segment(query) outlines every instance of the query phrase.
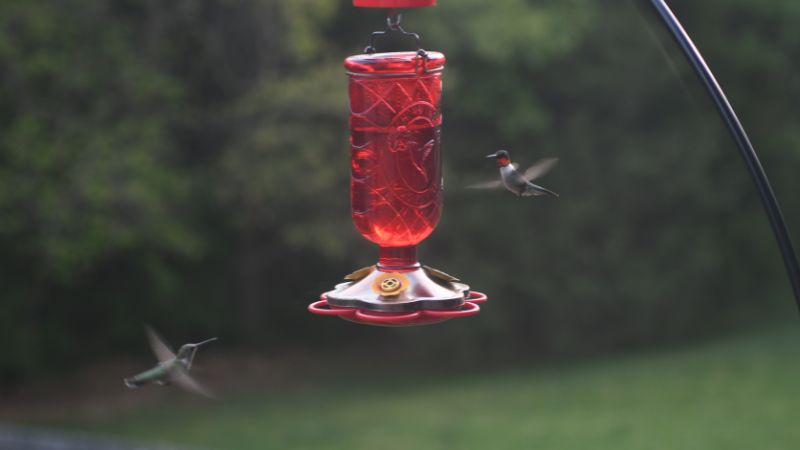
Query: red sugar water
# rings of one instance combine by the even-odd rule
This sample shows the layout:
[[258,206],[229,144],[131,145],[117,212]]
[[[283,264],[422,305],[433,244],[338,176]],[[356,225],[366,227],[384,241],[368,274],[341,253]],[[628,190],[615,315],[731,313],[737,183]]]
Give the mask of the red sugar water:
[[351,149],[351,212],[356,227],[363,236],[382,247],[401,247],[414,246],[429,236],[439,221],[442,203],[442,176],[440,147],[441,107],[441,73],[444,63],[444,55],[430,51],[425,59],[414,52],[352,56],[344,62],[349,74]]

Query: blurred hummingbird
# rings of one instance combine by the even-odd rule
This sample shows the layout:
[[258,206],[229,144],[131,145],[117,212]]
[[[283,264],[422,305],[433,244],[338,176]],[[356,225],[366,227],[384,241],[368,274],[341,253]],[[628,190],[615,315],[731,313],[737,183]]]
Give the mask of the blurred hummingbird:
[[174,382],[178,386],[190,392],[211,398],[214,398],[210,393],[193,379],[189,374],[197,349],[202,345],[217,340],[216,336],[198,343],[187,343],[181,347],[176,355],[154,330],[146,325],[145,330],[152,350],[159,362],[155,367],[132,377],[124,379],[125,385],[129,388],[136,388],[148,384],[168,385]]
[[554,165],[558,162],[558,158],[546,158],[539,161],[535,164],[527,169],[524,173],[520,173],[517,164],[511,162],[509,152],[505,150],[500,150],[495,153],[485,157],[496,159],[500,174],[501,179],[467,186],[467,188],[481,189],[504,188],[521,197],[534,196],[551,195],[558,198],[558,194],[548,189],[532,183],[533,180],[542,176],[551,170]]

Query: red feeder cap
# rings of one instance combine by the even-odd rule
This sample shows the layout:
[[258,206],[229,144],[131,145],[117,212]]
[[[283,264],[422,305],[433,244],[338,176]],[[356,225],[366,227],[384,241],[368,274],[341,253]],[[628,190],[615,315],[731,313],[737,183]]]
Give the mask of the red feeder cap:
[[353,5],[357,7],[388,8],[400,8],[423,7],[428,7],[436,5],[437,0],[353,0]]
[[427,61],[422,61],[417,52],[406,52],[363,54],[348,57],[345,61],[345,69],[352,75],[369,76],[394,75],[399,76],[417,74],[423,70],[430,72],[440,72],[444,68],[445,57],[441,52],[427,51]]

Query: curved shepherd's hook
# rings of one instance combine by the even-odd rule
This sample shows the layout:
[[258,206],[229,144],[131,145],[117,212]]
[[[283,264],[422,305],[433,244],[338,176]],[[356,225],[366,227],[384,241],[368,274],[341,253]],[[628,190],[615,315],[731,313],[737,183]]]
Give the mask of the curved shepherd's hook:
[[800,308],[800,267],[780,207],[755,151],[742,125],[716,79],[699,51],[677,18],[664,0],[650,0],[653,6],[677,42],[715,104],[722,118],[732,135],[738,147],[748,169],[756,185],[783,257],[798,308]]

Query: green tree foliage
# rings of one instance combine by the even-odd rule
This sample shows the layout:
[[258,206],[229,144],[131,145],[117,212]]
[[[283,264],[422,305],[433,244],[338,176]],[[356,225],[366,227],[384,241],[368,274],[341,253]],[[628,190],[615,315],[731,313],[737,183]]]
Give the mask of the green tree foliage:
[[137,46],[128,22],[106,6],[76,2],[5,2],[0,9],[0,173],[0,196],[3,300],[0,304],[2,321],[0,340],[6,345],[0,367],[33,367],[51,351],[58,357],[61,337],[76,325],[74,317],[91,312],[79,301],[68,301],[60,295],[102,272],[105,264],[136,254],[142,265],[147,266],[146,255],[156,252],[166,257],[196,257],[202,250],[202,244],[183,211],[191,193],[189,177],[174,162],[174,138],[169,124],[174,123],[183,94],[181,82],[154,68]]
[[[362,49],[370,31],[384,27],[382,12],[352,9],[347,1],[309,0],[51,2],[34,0],[0,4],[0,329],[0,375],[22,375],[64,362],[140,345],[142,321],[170,329],[169,334],[221,333],[228,342],[252,345],[313,345],[321,339],[370,339],[402,349],[445,350],[455,338],[479,351],[491,344],[498,354],[603,350],[701,333],[741,312],[752,314],[763,306],[752,300],[785,295],[779,258],[747,176],[705,96],[643,2],[442,0],[437,8],[406,13],[404,26],[422,34],[424,47],[446,53],[443,144],[446,170],[446,204],[440,228],[421,248],[426,262],[457,274],[493,297],[481,319],[436,328],[397,332],[356,327],[308,316],[304,306],[351,269],[374,262],[376,249],[357,235],[348,218],[347,99],[342,59]],[[791,24],[800,9],[790,1],[674,2],[733,97],[775,177],[779,194],[797,190],[792,168],[799,162],[796,108],[790,102],[800,35]],[[560,201],[522,201],[502,192],[470,192],[461,186],[497,175],[484,155],[503,146],[523,165],[543,156],[560,156],[562,164],[543,183],[562,194]],[[388,41],[382,49],[408,48],[409,41]],[[789,217],[800,217],[796,205],[789,205]]]

